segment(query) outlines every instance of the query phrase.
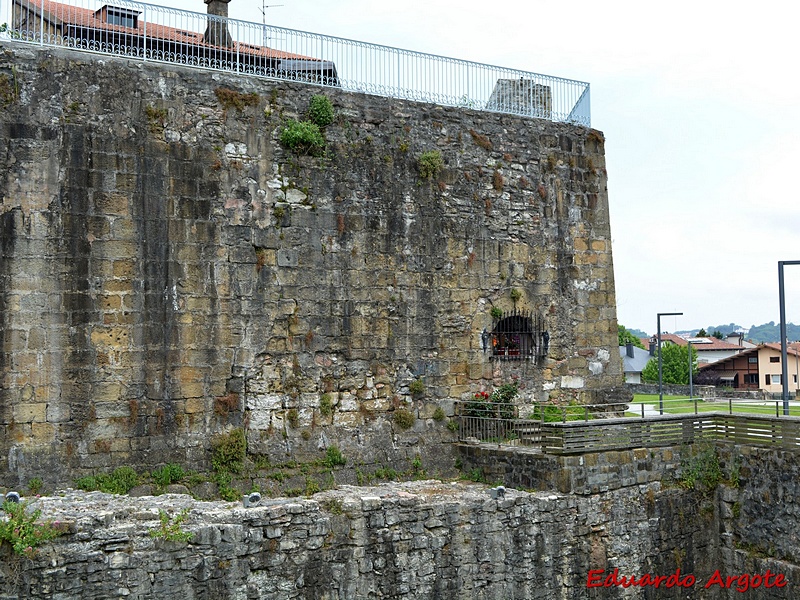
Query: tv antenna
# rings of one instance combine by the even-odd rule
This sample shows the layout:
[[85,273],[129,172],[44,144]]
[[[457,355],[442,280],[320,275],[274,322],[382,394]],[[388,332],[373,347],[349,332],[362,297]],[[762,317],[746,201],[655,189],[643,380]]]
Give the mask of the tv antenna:
[[266,5],[266,4],[265,0],[262,0],[262,7],[259,9],[262,14],[262,24],[266,26],[266,9],[276,7],[280,7],[285,6],[284,4],[272,5]]
[[280,7],[285,6],[284,4],[272,5],[267,5],[266,0],[262,0],[262,7],[259,9],[262,14],[263,37],[264,35],[263,43],[266,47],[267,40],[268,38],[266,34],[266,9],[276,7]]

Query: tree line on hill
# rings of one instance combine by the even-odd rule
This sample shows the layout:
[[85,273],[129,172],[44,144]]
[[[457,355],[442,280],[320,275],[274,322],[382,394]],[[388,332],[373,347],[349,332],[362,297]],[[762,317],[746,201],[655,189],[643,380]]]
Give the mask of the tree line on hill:
[[[744,339],[757,343],[778,343],[780,339],[780,324],[772,321],[764,324],[751,326]],[[746,328],[734,323],[718,325],[713,325],[697,330],[692,330],[692,335],[699,337],[715,337],[721,340],[730,333],[743,330]],[[634,341],[652,336],[638,329],[627,329],[620,324],[620,345],[624,345],[628,341],[632,341],[639,347],[644,347],[641,343]],[[788,341],[800,341],[800,326],[792,323],[787,323],[786,331]]]

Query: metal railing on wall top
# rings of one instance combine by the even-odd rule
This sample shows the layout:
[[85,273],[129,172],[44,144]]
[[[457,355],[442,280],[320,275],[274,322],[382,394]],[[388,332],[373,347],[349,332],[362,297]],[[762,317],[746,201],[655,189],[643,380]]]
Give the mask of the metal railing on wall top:
[[88,51],[294,81],[401,99],[532,117],[591,126],[589,83],[351,40],[126,0],[103,1],[99,0],[0,0],[0,24],[6,24],[0,37],[55,46],[64,46]]

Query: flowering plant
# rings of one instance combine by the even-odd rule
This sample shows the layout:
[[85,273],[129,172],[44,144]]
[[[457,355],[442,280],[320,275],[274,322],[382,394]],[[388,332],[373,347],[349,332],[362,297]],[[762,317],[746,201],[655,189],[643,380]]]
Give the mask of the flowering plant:
[[518,395],[518,384],[516,382],[502,385],[497,388],[490,394],[486,391],[476,392],[474,395],[474,400],[466,403],[465,410],[465,415],[470,416],[492,418],[513,419],[515,414],[513,402]]
[[6,515],[0,519],[0,542],[8,542],[12,547],[15,553],[30,558],[35,556],[39,545],[65,533],[67,529],[65,525],[58,522],[40,521],[41,509],[28,510],[28,503],[5,501],[2,505],[2,510]]

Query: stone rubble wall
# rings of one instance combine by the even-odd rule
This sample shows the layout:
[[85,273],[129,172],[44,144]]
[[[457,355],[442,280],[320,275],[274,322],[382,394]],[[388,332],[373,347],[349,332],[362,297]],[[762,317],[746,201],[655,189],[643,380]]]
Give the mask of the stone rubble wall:
[[[580,465],[570,459],[551,465],[556,483],[585,481],[571,493],[506,488],[504,498],[485,485],[462,482],[421,481],[362,487],[344,486],[301,499],[266,499],[256,507],[244,508],[242,503],[201,502],[179,493],[135,498],[69,490],[33,502],[46,518],[65,524],[69,533],[42,547],[35,560],[13,556],[8,545],[0,545],[0,597],[5,599],[40,598],[193,598],[291,599],[410,598],[504,598],[581,599],[634,598],[771,599],[794,598],[800,578],[794,472],[798,466],[797,455],[785,451],[717,445],[724,482],[710,493],[677,485],[690,455],[685,448],[660,448],[649,456],[631,455],[636,478],[628,478],[623,467],[610,474],[622,453],[587,454]],[[691,574],[698,580],[691,588],[586,587],[590,570],[615,571],[624,576]],[[784,575],[789,585],[782,589],[760,587],[743,592],[706,585],[717,569],[723,577],[767,573]],[[194,534],[189,542],[157,540],[150,533],[161,529],[160,511],[173,519],[186,509],[187,517],[180,530]],[[603,483],[599,492],[589,483]]]
[[[316,87],[1,41],[0,80],[7,87],[0,124],[0,481],[17,485],[37,476],[49,481],[126,464],[146,469],[169,461],[207,469],[212,435],[238,427],[247,430],[249,452],[276,462],[317,460],[330,445],[338,445],[352,465],[405,465],[417,456],[443,470],[453,467],[447,418],[453,414],[453,401],[516,379],[522,390],[522,400],[602,401],[621,387],[603,137],[600,132],[568,124],[410,102]],[[550,338],[548,355],[541,363],[493,361],[482,349],[481,332],[493,326],[490,308],[525,310],[543,319]],[[303,119],[314,93],[331,99],[337,118],[325,128],[325,156],[301,156],[283,148],[278,138],[290,119]],[[431,150],[440,152],[444,168],[433,178],[422,177],[417,159]],[[412,395],[409,384],[421,379],[425,391]],[[400,427],[399,410],[412,414]]]
[[476,444],[459,444],[463,472],[470,473],[477,471],[484,480],[503,483],[508,486],[526,489],[553,489],[562,493],[595,494],[626,487],[661,482],[664,476],[674,480],[688,451],[671,447],[646,449],[642,448],[620,451],[594,452],[579,455],[561,456],[545,454],[536,449],[508,446],[498,448]]
[[[674,569],[675,547],[690,547],[683,559],[684,570],[700,568],[712,542],[712,532],[701,527],[679,490],[660,492],[658,486],[635,486],[612,494],[578,497],[546,492],[530,493],[508,489],[505,498],[494,500],[484,485],[424,481],[367,488],[344,488],[315,495],[313,499],[269,500],[254,508],[243,508],[241,504],[201,503],[182,495],[136,498],[70,491],[61,496],[42,498],[36,504],[47,517],[69,524],[72,534],[56,540],[31,561],[5,556],[1,567],[0,594],[5,598],[92,599],[125,598],[228,598],[285,600],[295,598],[345,599],[360,598],[471,598],[479,599],[640,598],[639,590],[600,590],[602,594],[587,595],[586,578],[591,567],[637,573],[657,569]],[[190,509],[183,529],[194,534],[189,543],[150,538],[149,531],[159,528],[159,510],[176,515],[183,509]],[[680,506],[687,510],[683,524],[676,529],[658,518],[658,511]],[[660,500],[648,506],[647,495],[656,494]]]

